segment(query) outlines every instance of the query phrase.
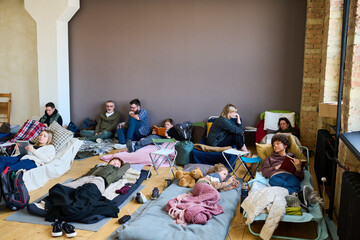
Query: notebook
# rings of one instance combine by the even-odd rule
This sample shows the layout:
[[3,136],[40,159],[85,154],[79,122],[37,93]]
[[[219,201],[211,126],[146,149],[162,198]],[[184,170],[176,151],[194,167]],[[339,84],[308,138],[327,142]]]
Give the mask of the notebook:
[[[283,169],[291,173],[295,173],[296,169],[294,165],[291,160],[295,158],[293,158],[288,156],[286,156],[283,162],[280,167],[280,169]],[[306,165],[307,161],[305,160],[301,160],[302,164],[302,168]]]
[[166,131],[165,127],[160,127],[154,126],[153,129],[154,130],[156,135],[163,136],[165,136]]

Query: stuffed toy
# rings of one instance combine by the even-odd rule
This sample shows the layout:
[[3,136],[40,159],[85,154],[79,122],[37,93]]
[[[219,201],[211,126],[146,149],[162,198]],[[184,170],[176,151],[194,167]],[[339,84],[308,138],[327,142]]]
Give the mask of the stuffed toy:
[[175,176],[175,177],[179,179],[178,185],[183,187],[187,187],[191,188],[194,187],[196,180],[197,180],[203,177],[203,175],[199,167],[197,167],[197,168],[190,172],[185,172],[181,170],[176,171]]

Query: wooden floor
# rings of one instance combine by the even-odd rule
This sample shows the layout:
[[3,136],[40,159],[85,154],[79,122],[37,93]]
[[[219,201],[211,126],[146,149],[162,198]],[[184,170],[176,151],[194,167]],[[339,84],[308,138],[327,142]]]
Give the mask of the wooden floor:
[[[18,240],[45,239],[51,239],[53,238],[51,234],[52,227],[43,225],[7,221],[3,220],[14,212],[6,209],[2,209],[0,212],[0,240],[9,240],[14,239]],[[74,161],[74,162],[69,172],[58,178],[51,180],[43,187],[30,193],[31,198],[30,202],[46,194],[48,191],[54,184],[63,182],[70,178],[75,178],[87,172],[93,166],[102,161],[97,157],[93,157],[82,161]],[[246,239],[261,239],[256,237],[251,234],[247,226],[244,219],[240,213],[238,205],[227,239],[237,240]],[[281,224],[276,232],[278,234],[289,236],[293,236],[309,238],[314,238],[314,231],[315,227],[313,224],[304,226],[304,224]],[[103,227],[97,232],[81,230],[77,230],[77,235],[76,239],[80,240],[84,239],[100,240],[105,239],[114,231],[119,227],[117,220],[119,219],[112,219]],[[152,177],[148,180],[142,183],[147,186],[141,192],[148,198],[149,198],[154,187],[159,187],[161,193],[165,185],[165,181],[164,180],[167,176],[169,168],[160,168],[159,177],[154,171]],[[120,211],[119,217],[127,214],[131,214],[141,205],[132,201]],[[258,233],[261,229],[261,225],[255,225],[254,228]],[[55,239],[68,239],[64,234],[62,237],[58,237]],[[238,173],[243,173],[240,169]]]

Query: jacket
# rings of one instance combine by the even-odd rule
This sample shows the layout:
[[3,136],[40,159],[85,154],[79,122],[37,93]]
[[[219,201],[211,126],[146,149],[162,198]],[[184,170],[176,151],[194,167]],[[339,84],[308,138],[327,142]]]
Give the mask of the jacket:
[[120,118],[120,113],[116,111],[114,111],[114,112],[111,116],[107,117],[106,114],[106,112],[104,112],[100,114],[98,122],[95,129],[95,133],[103,132],[104,131],[115,132],[118,122],[119,124]]
[[108,164],[104,166],[96,166],[93,168],[87,173],[83,176],[90,176],[90,175],[103,177],[105,181],[105,187],[106,187],[112,183],[118,181],[125,173],[130,167],[130,165],[129,163],[125,163],[122,167],[119,168],[114,166],[110,164]]
[[62,126],[63,121],[61,116],[58,112],[56,108],[52,115],[48,116],[45,110],[45,114],[40,118],[39,122],[44,123],[42,124],[46,123],[49,126],[55,121],[59,123],[60,126]]
[[243,135],[244,133],[243,129],[241,128],[241,124],[236,124],[233,120],[225,118],[220,116],[220,117],[215,120],[210,129],[209,134],[207,140],[208,145],[215,146],[217,146],[220,142],[224,140],[226,136],[230,134]]

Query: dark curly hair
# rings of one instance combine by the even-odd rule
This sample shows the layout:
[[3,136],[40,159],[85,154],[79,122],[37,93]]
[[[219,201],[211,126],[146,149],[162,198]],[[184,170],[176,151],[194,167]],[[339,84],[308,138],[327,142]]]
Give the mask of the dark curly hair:
[[289,136],[286,134],[276,134],[272,137],[271,142],[272,146],[273,145],[275,141],[279,141],[283,143],[283,144],[287,146],[286,148],[286,152],[287,151],[291,144],[289,140]]

